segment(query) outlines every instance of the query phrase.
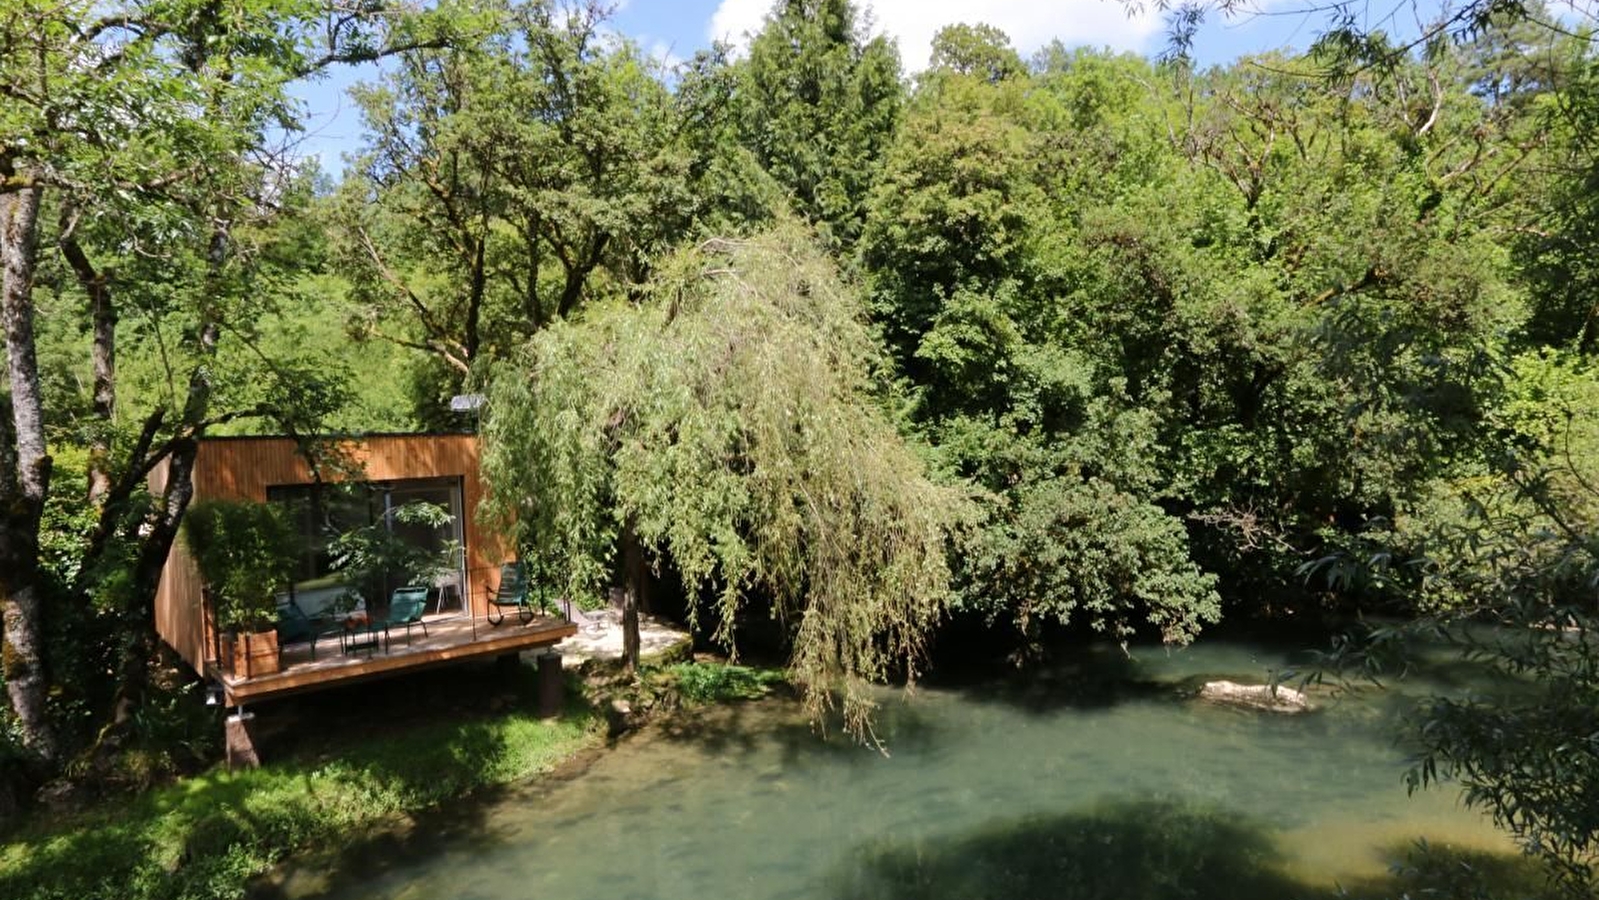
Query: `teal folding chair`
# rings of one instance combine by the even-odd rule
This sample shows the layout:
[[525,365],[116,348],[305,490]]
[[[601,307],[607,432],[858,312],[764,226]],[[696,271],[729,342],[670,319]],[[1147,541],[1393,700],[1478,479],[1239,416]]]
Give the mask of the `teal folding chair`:
[[303,641],[309,641],[312,661],[316,659],[316,642],[323,637],[340,635],[346,630],[343,622],[328,615],[308,616],[293,598],[279,603],[276,627],[280,647]]
[[496,626],[503,622],[508,608],[515,608],[521,624],[528,624],[538,612],[531,599],[531,591],[522,563],[507,563],[501,566],[499,584],[488,594],[488,620],[490,624]]
[[388,612],[383,624],[386,629],[404,627],[408,646],[410,643],[409,629],[414,626],[420,627],[427,637],[426,623],[421,619],[427,602],[428,588],[424,586],[410,586],[397,589],[392,594]]

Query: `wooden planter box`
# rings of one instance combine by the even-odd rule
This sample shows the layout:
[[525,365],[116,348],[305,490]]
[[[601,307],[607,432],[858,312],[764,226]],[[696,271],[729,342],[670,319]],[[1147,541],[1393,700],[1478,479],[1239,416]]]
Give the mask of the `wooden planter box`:
[[235,678],[251,678],[278,673],[281,669],[277,636],[275,630],[238,635],[233,643],[232,671]]

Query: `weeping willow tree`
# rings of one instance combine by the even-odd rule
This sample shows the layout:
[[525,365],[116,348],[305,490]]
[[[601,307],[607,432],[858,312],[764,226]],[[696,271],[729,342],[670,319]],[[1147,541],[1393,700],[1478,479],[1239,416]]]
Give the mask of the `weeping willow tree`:
[[525,556],[544,572],[561,572],[569,595],[592,594],[607,582],[615,555],[635,546],[652,566],[675,566],[693,598],[691,617],[714,607],[717,640],[736,651],[733,624],[747,602],[769,603],[791,638],[791,672],[806,689],[807,707],[818,717],[840,696],[847,728],[864,735],[871,707],[863,685],[901,671],[914,677],[924,657],[924,638],[946,603],[949,580],[945,544],[966,517],[969,501],[959,489],[934,484],[885,414],[877,390],[880,348],[863,319],[863,303],[801,231],[783,228],[748,241],[711,240],[662,265],[643,302],[595,306],[578,321],[546,328],[492,374],[482,440],[492,507],[515,518]]

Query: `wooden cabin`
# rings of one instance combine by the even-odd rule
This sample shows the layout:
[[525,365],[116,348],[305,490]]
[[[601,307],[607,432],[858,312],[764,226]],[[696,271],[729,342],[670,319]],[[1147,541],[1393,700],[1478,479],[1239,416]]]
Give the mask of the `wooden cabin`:
[[[403,535],[412,542],[461,547],[459,566],[432,584],[424,618],[429,625],[427,637],[385,642],[380,652],[346,653],[340,642],[280,648],[281,672],[252,676],[227,665],[204,598],[198,573],[180,536],[169,555],[155,600],[157,631],[195,670],[220,687],[229,706],[477,657],[503,656],[551,646],[577,631],[565,616],[553,615],[493,624],[486,617],[500,566],[515,556],[511,543],[477,513],[483,495],[477,436],[469,434],[384,434],[337,440],[339,467],[322,466],[320,481],[341,483],[349,489],[338,492],[340,509],[322,508],[322,521],[340,517],[351,526],[384,520],[401,529],[385,511],[415,499],[440,504],[453,514],[450,526]],[[285,502],[301,507],[315,484],[309,464],[292,439],[281,437],[221,437],[201,440],[193,474],[194,502],[215,499]],[[328,556],[318,545],[319,524],[306,515],[307,549],[291,590],[314,613],[330,585]],[[166,473],[163,468],[152,475],[152,488],[161,491]],[[319,503],[327,489],[317,487]]]

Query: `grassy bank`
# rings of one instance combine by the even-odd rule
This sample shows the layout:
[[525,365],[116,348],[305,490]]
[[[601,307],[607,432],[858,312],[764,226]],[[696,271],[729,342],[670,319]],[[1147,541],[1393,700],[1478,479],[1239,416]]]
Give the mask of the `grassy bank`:
[[[570,702],[568,714],[547,721],[534,718],[525,683],[502,683],[491,673],[471,676],[488,682],[452,681],[447,699],[417,698],[415,687],[397,682],[368,695],[316,702],[294,712],[298,720],[285,757],[258,770],[233,773],[215,771],[73,816],[37,822],[0,844],[0,897],[19,900],[115,898],[122,900],[242,897],[249,881],[299,849],[342,845],[349,837],[479,790],[524,780],[549,770],[602,740],[594,718],[583,704]],[[263,718],[277,711],[263,707]]]
[[297,852],[345,845],[402,817],[484,790],[530,779],[602,743],[607,728],[594,708],[620,697],[663,714],[680,707],[758,698],[784,682],[777,670],[677,662],[648,666],[637,679],[605,666],[575,687],[562,717],[543,721],[532,716],[538,689],[531,669],[464,669],[443,678],[427,673],[260,707],[258,720],[275,732],[266,742],[267,766],[231,774],[219,769],[68,816],[42,816],[20,832],[0,839],[0,896],[9,900],[207,900],[243,897],[251,880]]

